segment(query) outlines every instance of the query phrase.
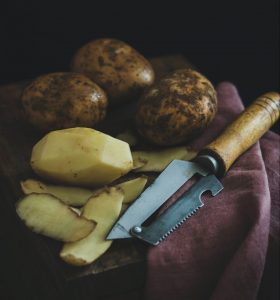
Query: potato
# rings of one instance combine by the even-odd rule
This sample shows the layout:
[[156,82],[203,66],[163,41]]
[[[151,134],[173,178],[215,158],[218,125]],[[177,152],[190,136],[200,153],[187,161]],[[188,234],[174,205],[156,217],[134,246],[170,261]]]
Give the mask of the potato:
[[110,230],[119,217],[121,211],[123,198],[124,196],[122,191],[112,186],[111,188],[104,190],[99,194],[92,196],[83,209],[82,216],[90,220],[96,221],[97,225],[95,231],[90,234],[85,238],[73,243],[66,243],[63,247],[60,253],[60,257],[66,262],[72,265],[81,266],[90,264],[98,258],[111,246],[112,242],[111,240],[105,240]]
[[96,223],[80,216],[69,207],[53,196],[48,194],[37,194],[33,193],[25,197],[16,203],[16,210],[18,215],[32,231],[36,232],[55,239],[66,242],[73,242],[81,239],[85,237],[95,229]]
[[167,75],[161,79],[151,87],[144,92],[138,104],[135,120],[136,126],[139,133],[150,142],[159,145],[175,145],[184,142],[188,142],[193,138],[197,136],[208,126],[215,116],[217,109],[217,99],[215,90],[211,83],[201,74],[191,69],[181,69]]
[[78,127],[74,128],[53,131],[44,136],[32,149],[31,162],[32,169],[39,175],[44,178],[52,180],[56,182],[60,182],[83,186],[98,186],[107,184],[127,173],[132,169],[133,165],[131,153],[129,146],[126,142],[121,141],[94,129]]
[[82,74],[57,72],[44,75],[37,78],[29,85],[25,89],[22,96],[22,103],[27,118],[31,124],[45,131],[80,126],[90,127],[101,121],[105,117],[106,109],[108,103],[106,94],[98,85]]
[[132,101],[139,96],[143,89],[152,84],[154,80],[154,72],[149,62],[133,48],[124,42],[119,40],[106,38],[92,41],[80,48],[74,56],[71,67],[73,71],[85,74],[104,89],[108,96],[109,104],[116,104],[124,102],[128,100]]
[[191,160],[196,156],[197,152],[191,149],[184,146],[179,147],[174,147],[166,149],[159,151],[132,151],[133,163],[134,166],[133,169],[134,172],[159,172],[163,171],[172,160],[176,159],[187,160]]

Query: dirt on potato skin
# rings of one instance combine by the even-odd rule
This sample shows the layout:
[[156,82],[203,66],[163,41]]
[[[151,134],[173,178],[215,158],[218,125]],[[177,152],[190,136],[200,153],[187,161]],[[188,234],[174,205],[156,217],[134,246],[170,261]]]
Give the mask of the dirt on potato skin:
[[138,132],[146,139],[150,142],[159,145],[174,145],[189,141],[203,131],[210,123],[213,119],[217,111],[217,99],[216,92],[210,81],[198,72],[189,68],[175,71],[165,76],[146,91],[142,96],[138,104],[135,118],[135,122]]
[[115,39],[104,38],[95,40],[88,43],[79,49],[74,56],[72,60],[71,67],[73,71],[82,73],[86,75],[104,89],[108,96],[109,104],[113,106],[128,101],[133,101],[138,98],[145,88],[151,85],[154,81],[154,72],[150,63],[139,53],[129,45],[122,41]]
[[27,120],[36,127],[46,131],[65,128],[81,126],[90,127],[98,123],[105,118],[108,101],[105,92],[97,85],[84,75],[71,72],[57,72],[43,75],[38,77],[25,88],[22,95],[22,103]]

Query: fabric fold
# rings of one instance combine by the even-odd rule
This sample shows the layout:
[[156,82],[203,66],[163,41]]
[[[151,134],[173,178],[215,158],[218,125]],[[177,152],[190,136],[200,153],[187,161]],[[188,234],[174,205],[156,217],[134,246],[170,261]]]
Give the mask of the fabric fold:
[[[210,196],[204,197],[204,207],[193,217],[189,219],[176,231],[158,246],[149,248],[147,255],[147,278],[145,292],[146,299],[172,299],[176,300],[185,299],[256,299],[264,269],[270,228],[274,228],[275,235],[280,226],[270,223],[271,197],[271,187],[277,203],[277,185],[268,180],[265,163],[259,141],[235,162],[225,177],[221,179],[225,189],[214,198]],[[244,108],[236,88],[230,83],[224,82],[217,87],[218,99],[218,113],[211,125],[199,138],[192,142],[192,146],[199,150],[210,142],[221,133],[223,129],[239,115]],[[279,155],[279,149],[274,151],[274,155]],[[267,153],[273,153],[266,148]]]

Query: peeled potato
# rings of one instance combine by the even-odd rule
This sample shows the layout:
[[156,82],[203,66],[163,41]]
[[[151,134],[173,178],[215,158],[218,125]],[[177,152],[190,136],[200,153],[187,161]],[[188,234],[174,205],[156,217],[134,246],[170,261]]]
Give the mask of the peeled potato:
[[96,223],[80,216],[69,207],[58,199],[48,194],[34,194],[36,193],[25,196],[25,197],[16,203],[16,210],[18,215],[32,231],[65,242],[73,242],[82,239],[92,232],[95,228]]
[[187,160],[191,160],[196,156],[197,152],[189,148],[181,146],[183,147],[176,147],[163,150],[159,151],[133,151],[132,153],[134,169],[132,170],[135,172],[148,172],[150,171],[159,172],[163,171],[172,160],[176,159]]
[[111,187],[91,197],[83,209],[82,216],[90,220],[96,221],[97,225],[94,232],[78,242],[70,243],[66,243],[63,247],[60,253],[60,257],[66,262],[73,265],[80,266],[90,264],[102,255],[111,245],[112,241],[106,239],[106,237],[112,227],[119,217],[121,210],[124,196],[122,190],[114,187]]
[[83,126],[90,127],[104,119],[108,102],[105,92],[96,84],[84,75],[75,73],[58,72],[44,75],[37,78],[29,85],[25,89],[22,96],[22,102],[28,121],[35,126],[45,131],[78,126]]
[[34,171],[43,178],[58,182],[82,186],[99,186],[107,184],[127,173],[131,170],[133,166],[131,152],[128,144],[96,130],[88,128],[80,127],[53,131],[44,136],[32,149],[31,166]]

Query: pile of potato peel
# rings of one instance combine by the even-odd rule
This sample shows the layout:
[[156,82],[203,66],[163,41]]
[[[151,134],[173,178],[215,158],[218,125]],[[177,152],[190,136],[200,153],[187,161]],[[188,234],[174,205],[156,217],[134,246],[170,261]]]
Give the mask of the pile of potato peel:
[[66,263],[77,266],[87,265],[93,262],[101,256],[111,245],[113,242],[105,239],[112,227],[119,217],[127,208],[144,190],[148,180],[146,175],[138,175],[139,173],[154,172],[160,172],[174,159],[180,159],[191,160],[196,154],[196,152],[186,147],[182,146],[158,151],[132,151],[133,163],[133,167],[130,173],[138,174],[136,178],[123,181],[126,177],[124,177],[121,183],[114,183],[98,188],[90,188],[77,186],[61,185],[46,182],[36,179],[27,179],[21,182],[21,188],[25,196],[17,202],[16,209],[18,216],[24,221],[25,225],[35,232],[63,242],[64,244],[60,252],[60,256]]
[[[36,232],[55,239],[66,242],[60,254],[61,258],[67,262],[74,265],[83,265],[91,263],[108,249],[112,242],[106,240],[106,236],[120,214],[122,206],[132,202],[142,191],[147,181],[145,176],[139,177],[114,186],[101,188],[97,190],[90,190],[74,187],[51,185],[45,184],[37,180],[29,179],[21,182],[21,186],[23,191],[26,195],[23,199],[19,200],[16,206],[18,215],[25,223],[30,228]],[[80,208],[73,210],[72,206],[77,206],[77,202]]]

